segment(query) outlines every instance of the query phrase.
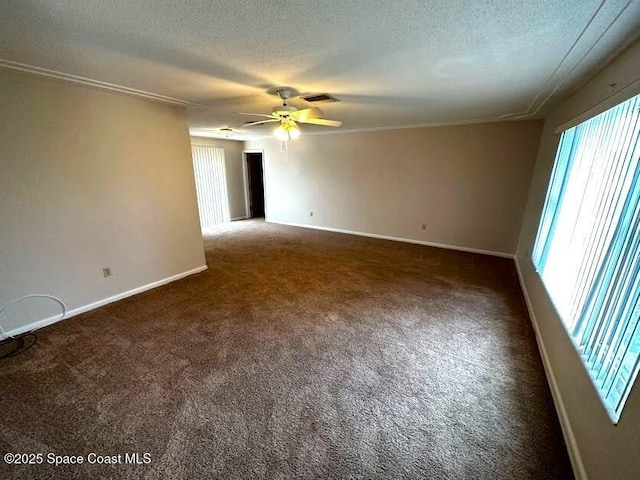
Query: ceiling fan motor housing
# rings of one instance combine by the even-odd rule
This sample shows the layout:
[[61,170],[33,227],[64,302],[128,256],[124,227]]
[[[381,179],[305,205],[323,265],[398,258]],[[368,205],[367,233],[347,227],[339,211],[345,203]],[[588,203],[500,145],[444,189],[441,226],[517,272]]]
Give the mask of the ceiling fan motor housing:
[[277,106],[273,108],[272,113],[281,116],[287,116],[294,112],[298,110],[296,107],[288,105],[284,105],[280,106]]

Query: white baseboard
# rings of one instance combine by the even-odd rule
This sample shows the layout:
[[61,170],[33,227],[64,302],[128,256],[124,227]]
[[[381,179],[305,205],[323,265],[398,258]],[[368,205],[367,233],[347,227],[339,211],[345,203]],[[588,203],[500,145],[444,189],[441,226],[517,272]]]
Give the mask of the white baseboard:
[[564,404],[546,349],[544,342],[540,334],[537,321],[525,283],[523,274],[519,264],[518,257],[515,255],[514,260],[520,284],[535,334],[536,340],[552,395],[563,434],[576,480],[588,480],[588,479],[577,443]]
[[155,288],[203,271],[207,269],[207,264],[194,269],[171,276],[133,289],[89,304],[72,309],[67,311],[64,318],[57,315],[53,316],[18,327],[6,332],[9,336],[15,336],[42,328],[51,324],[59,322],[100,307]]
[[408,243],[428,246],[453,250],[494,256],[514,259],[514,254],[509,253],[484,250],[452,245],[438,243],[398,237],[375,234],[371,233],[347,230],[328,227],[305,224],[283,222],[266,219],[265,222],[291,226],[326,231],[353,235]]
[[248,218],[245,214],[244,216],[235,217],[230,219],[230,221],[234,221],[247,219]]

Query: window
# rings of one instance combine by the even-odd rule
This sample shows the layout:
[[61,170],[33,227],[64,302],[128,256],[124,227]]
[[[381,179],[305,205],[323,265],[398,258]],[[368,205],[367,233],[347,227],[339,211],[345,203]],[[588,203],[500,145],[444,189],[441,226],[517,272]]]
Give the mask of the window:
[[640,95],[627,101],[562,133],[532,256],[533,262],[613,422],[617,423],[639,369],[640,361],[640,155]]
[[194,167],[194,173],[201,228],[205,232],[215,225],[230,221],[225,165],[224,149],[220,147],[201,146],[193,145],[192,152]]

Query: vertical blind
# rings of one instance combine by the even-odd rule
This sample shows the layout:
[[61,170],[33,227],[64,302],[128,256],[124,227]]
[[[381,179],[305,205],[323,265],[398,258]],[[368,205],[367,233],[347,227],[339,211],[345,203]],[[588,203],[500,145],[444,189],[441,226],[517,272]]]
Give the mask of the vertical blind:
[[192,151],[197,197],[201,227],[204,232],[214,225],[230,221],[224,157],[224,149],[220,147],[200,146],[193,145]]
[[623,103],[564,132],[561,138],[532,257],[534,264],[594,383],[606,408],[614,422],[618,421],[628,394],[638,373],[640,362],[640,149],[640,94]]

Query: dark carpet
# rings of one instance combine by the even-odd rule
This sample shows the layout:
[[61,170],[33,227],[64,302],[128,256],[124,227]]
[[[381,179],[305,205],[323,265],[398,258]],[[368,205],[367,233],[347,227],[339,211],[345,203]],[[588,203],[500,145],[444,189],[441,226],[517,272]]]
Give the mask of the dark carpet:
[[[40,330],[38,343],[22,355],[0,362],[0,453],[44,453],[41,465],[0,465],[0,478],[297,479],[569,479],[573,476],[512,261],[494,257],[250,221],[231,223],[206,239],[207,271]],[[47,454],[83,456],[85,464],[56,466],[49,464]],[[87,464],[90,453],[107,456],[118,464]],[[138,465],[124,454],[139,453]]]

